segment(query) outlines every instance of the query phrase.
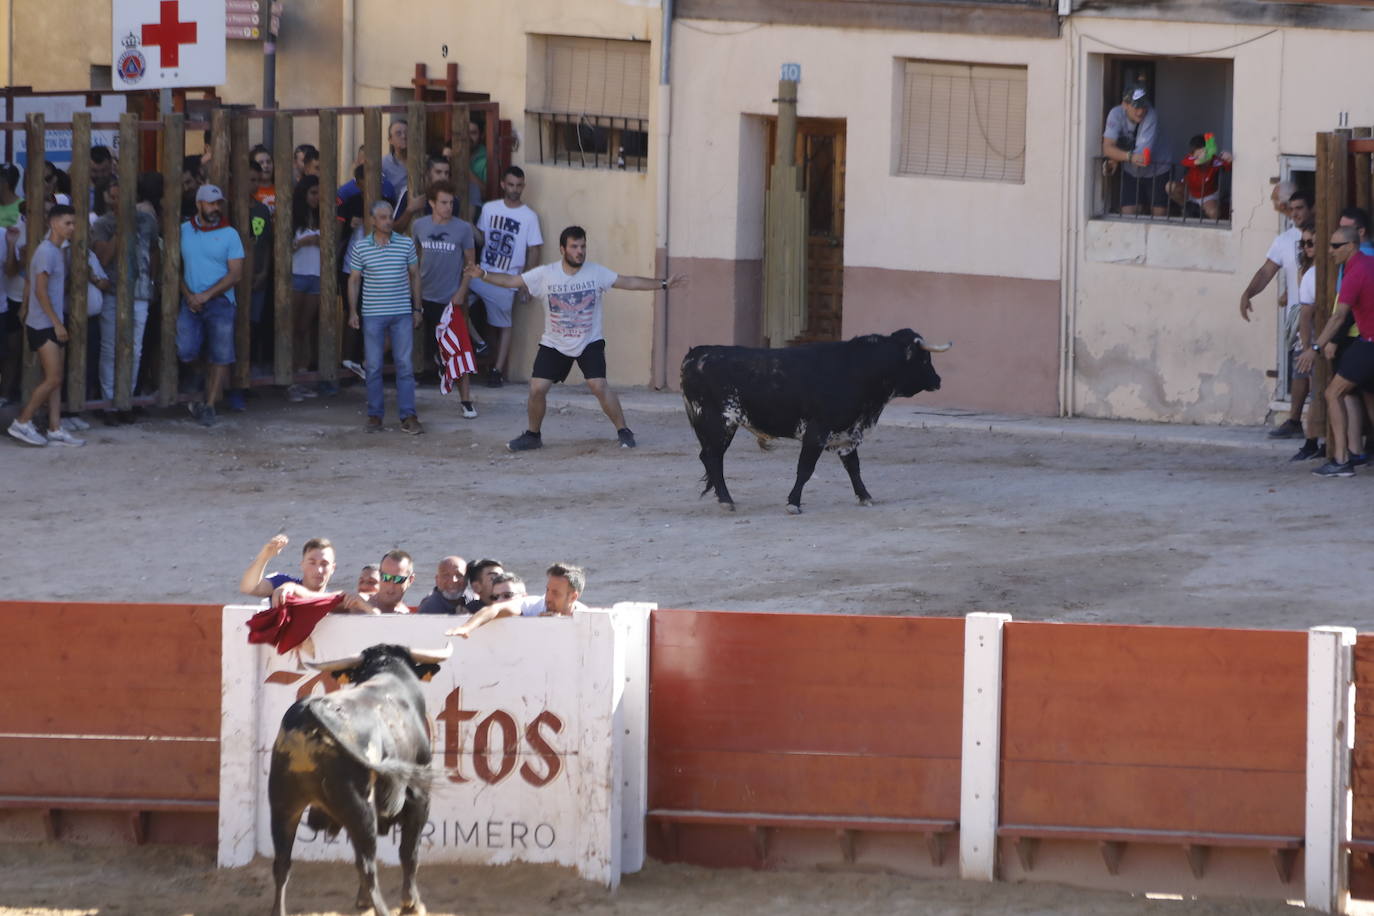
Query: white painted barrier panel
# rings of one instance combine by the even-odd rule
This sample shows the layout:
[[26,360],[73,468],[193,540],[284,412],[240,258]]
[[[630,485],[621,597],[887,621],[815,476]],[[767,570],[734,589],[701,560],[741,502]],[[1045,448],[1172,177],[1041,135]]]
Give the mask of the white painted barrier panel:
[[[587,879],[615,887],[621,873],[643,866],[647,759],[648,605],[620,605],[564,618],[505,619],[487,625],[467,640],[453,638],[454,654],[424,690],[434,743],[435,771],[429,823],[421,842],[421,863],[497,864],[520,861],[571,866]],[[331,678],[307,668],[302,662],[349,656],[379,642],[437,649],[450,640],[441,634],[461,619],[449,616],[331,616],[322,621],[299,651],[279,656],[272,647],[247,644],[245,621],[259,608],[236,606],[224,610],[219,865],[244,865],[256,855],[272,856],[267,784],[271,750],[284,712],[299,698],[336,688]],[[353,861],[352,849],[343,833],[332,841],[301,823],[293,855],[294,859]],[[396,833],[379,840],[379,857],[388,864],[398,863]]]

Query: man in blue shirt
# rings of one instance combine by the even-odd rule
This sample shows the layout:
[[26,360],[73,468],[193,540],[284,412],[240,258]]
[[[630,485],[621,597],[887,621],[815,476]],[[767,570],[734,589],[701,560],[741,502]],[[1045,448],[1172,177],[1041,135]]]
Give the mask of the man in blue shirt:
[[205,427],[216,424],[215,406],[224,388],[229,366],[234,363],[235,287],[241,275],[244,251],[239,235],[223,218],[224,196],[217,186],[206,184],[196,191],[196,214],[181,226],[182,300],[176,331],[178,358],[183,363],[195,362],[206,350],[207,370],[206,394],[204,403],[191,402],[191,414]]

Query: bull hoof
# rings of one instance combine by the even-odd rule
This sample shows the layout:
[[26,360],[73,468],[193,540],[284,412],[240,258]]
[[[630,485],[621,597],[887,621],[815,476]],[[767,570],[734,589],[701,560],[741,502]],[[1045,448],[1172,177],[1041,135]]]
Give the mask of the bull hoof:
[[874,501],[870,498],[860,498],[858,502],[860,506],[867,507],[871,507],[874,505]]
[[736,505],[732,502],[723,502],[717,503],[723,510],[728,512],[732,512],[736,511]]
[[802,514],[802,508],[798,505],[788,504],[786,507],[786,512],[790,515],[798,515]]
[[401,913],[407,916],[426,916],[428,910],[422,902],[417,902],[413,903],[404,903],[401,909]]

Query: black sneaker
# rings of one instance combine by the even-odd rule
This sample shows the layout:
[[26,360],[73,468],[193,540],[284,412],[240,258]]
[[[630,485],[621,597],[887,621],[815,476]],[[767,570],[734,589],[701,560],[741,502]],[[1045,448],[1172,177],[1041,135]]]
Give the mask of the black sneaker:
[[1369,463],[1370,459],[1368,454],[1363,454],[1351,453],[1349,457],[1349,462],[1352,467],[1358,467],[1366,465]]
[[630,429],[626,427],[617,430],[619,445],[623,448],[636,448],[636,443],[634,435]]
[[188,410],[193,419],[200,421],[202,417],[203,412],[206,408],[205,403],[192,401],[187,403]]
[[522,451],[538,449],[542,447],[542,437],[540,433],[534,432],[527,430],[518,437],[508,442],[507,446],[510,451]]
[[1340,463],[1332,459],[1311,473],[1315,476],[1326,478],[1346,478],[1355,476],[1356,471],[1348,459],[1345,463]]
[[503,377],[501,372],[495,368],[491,368],[488,372],[486,383],[487,387],[492,388],[499,388],[503,386]]
[[1323,457],[1325,450],[1321,445],[1314,443],[1310,445],[1305,443],[1290,459],[1290,462],[1298,462]]
[[1301,423],[1290,419],[1288,419],[1278,426],[1270,430],[1267,434],[1269,438],[1301,438],[1303,433]]

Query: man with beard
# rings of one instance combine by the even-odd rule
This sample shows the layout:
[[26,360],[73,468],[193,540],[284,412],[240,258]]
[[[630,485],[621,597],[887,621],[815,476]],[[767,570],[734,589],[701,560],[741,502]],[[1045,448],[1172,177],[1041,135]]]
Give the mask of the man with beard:
[[467,612],[463,602],[466,579],[466,563],[462,557],[454,555],[445,557],[439,562],[435,578],[435,588],[419,605],[417,614],[443,614],[454,615]]
[[239,235],[223,217],[224,197],[218,186],[205,184],[195,194],[196,214],[181,226],[182,281],[181,285],[182,301],[177,320],[176,335],[178,358],[184,365],[197,361],[205,350],[207,364],[205,400],[190,404],[191,413],[203,426],[210,427],[217,422],[215,407],[223,390],[230,366],[235,362],[234,336],[236,303],[234,288],[240,277],[245,253]]

